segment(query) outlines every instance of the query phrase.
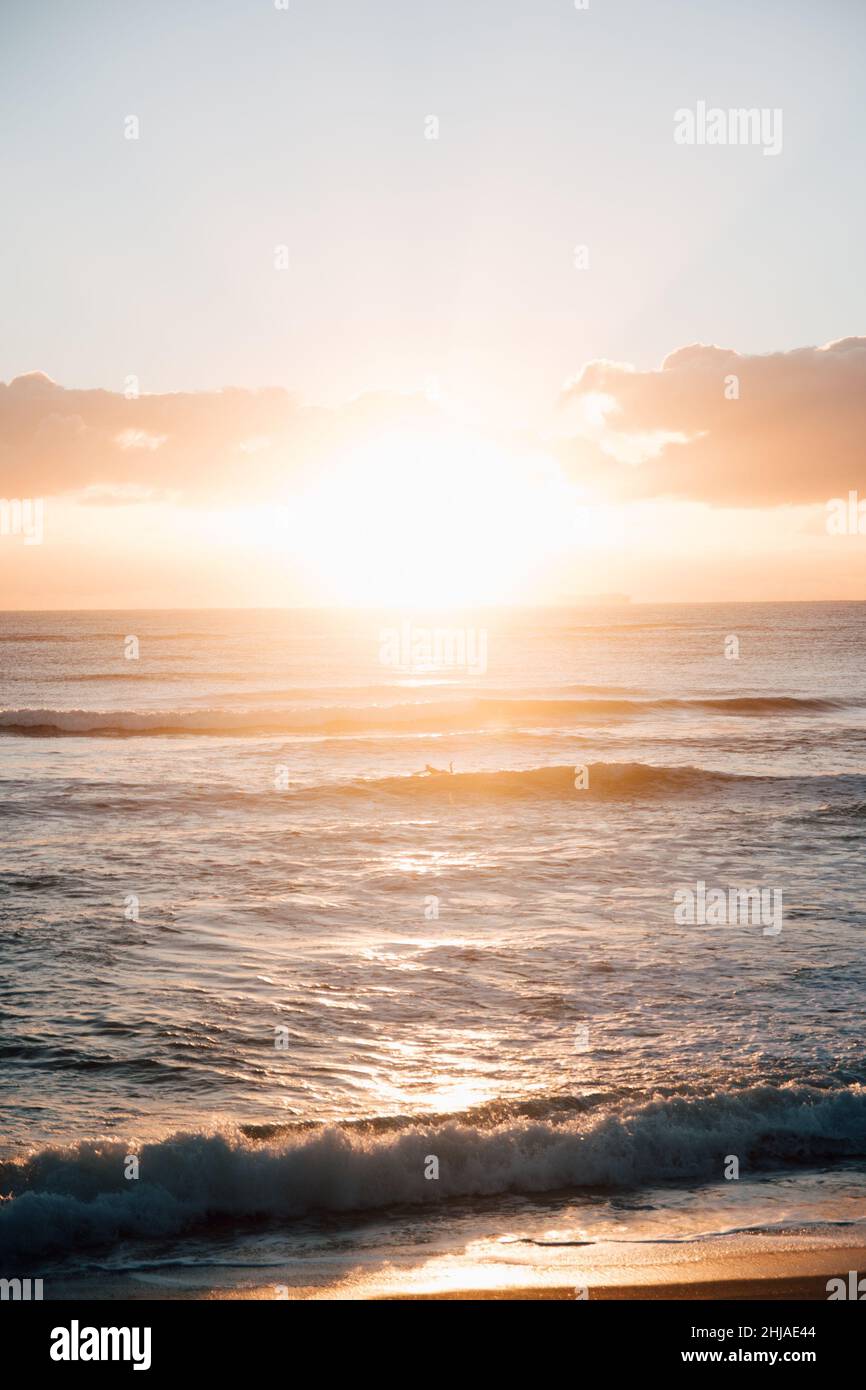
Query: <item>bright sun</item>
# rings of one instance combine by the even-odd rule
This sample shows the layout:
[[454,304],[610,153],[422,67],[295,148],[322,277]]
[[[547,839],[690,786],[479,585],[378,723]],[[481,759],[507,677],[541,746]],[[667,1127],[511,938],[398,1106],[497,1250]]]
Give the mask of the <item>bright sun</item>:
[[394,432],[348,454],[300,502],[306,533],[304,557],[333,602],[371,605],[401,603],[425,606],[520,601],[530,583],[567,540],[577,513],[575,498],[552,461],[537,457],[515,457],[472,435],[451,433],[424,440]]
[[583,505],[577,489],[565,479],[556,461],[542,454],[517,454],[467,432],[452,430],[428,437],[391,432],[345,453],[284,505],[231,512],[231,539],[291,556],[323,603],[362,606],[401,604],[429,607],[531,601],[546,577],[575,548],[599,543],[599,509]]

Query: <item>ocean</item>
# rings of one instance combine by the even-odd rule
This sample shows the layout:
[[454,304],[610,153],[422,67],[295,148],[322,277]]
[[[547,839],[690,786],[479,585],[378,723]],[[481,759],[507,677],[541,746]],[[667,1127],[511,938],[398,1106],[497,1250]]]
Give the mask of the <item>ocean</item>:
[[866,1212],[866,1051],[863,1022],[866,910],[866,604],[619,605],[446,614],[264,610],[0,613],[0,970],[0,1273],[22,1271],[51,1287],[130,1280],[154,1296],[260,1285],[288,1297],[348,1297],[413,1288],[573,1279],[622,1245],[650,1261],[661,1247],[747,1240],[765,1247],[847,1243]]

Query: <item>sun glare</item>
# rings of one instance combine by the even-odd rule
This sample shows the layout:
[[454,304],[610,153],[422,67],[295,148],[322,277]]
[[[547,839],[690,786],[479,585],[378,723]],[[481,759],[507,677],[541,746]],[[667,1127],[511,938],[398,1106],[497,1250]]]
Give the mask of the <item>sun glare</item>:
[[425,440],[392,433],[347,455],[301,499],[303,564],[316,573],[329,602],[363,604],[409,603],[423,605],[520,601],[581,526],[577,497],[552,460],[538,456],[516,456],[484,440],[457,433]]
[[589,502],[579,487],[565,477],[557,461],[542,452],[520,453],[466,432],[453,430],[419,438],[406,432],[391,432],[339,455],[300,491],[287,484],[271,503],[208,513],[203,525],[207,543],[248,548],[260,559],[293,566],[304,575],[315,602],[345,606],[412,606],[436,608],[487,603],[528,603],[542,601],[563,585],[568,562],[572,576],[582,557],[610,545],[617,528],[612,508]]

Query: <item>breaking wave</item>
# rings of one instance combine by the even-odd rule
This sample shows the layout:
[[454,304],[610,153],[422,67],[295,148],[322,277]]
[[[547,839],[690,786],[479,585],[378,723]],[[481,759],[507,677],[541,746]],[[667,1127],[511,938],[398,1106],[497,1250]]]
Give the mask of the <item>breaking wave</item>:
[[[264,1142],[252,1140],[239,1129],[211,1134],[180,1134],[155,1142],[89,1141],[67,1148],[46,1148],[26,1158],[0,1164],[0,1253],[9,1261],[106,1247],[127,1239],[151,1241],[207,1228],[217,1223],[282,1222],[316,1214],[380,1211],[396,1205],[422,1207],[453,1198],[577,1191],[584,1189],[634,1190],[648,1184],[713,1181],[722,1175],[725,1156],[736,1152],[744,1168],[769,1171],[866,1156],[866,1088],[856,1084],[829,1089],[788,1083],[622,1103],[613,1111],[572,1114],[552,1106],[549,1114],[480,1123],[477,1114],[416,1122],[405,1120],[392,1130],[374,1126],[307,1126]],[[128,1153],[139,1157],[139,1178],[131,1183],[123,1174]],[[437,1183],[425,1179],[425,1168],[434,1156],[440,1168]]]
[[[577,794],[577,769],[573,764],[516,770],[477,771],[462,773],[435,772],[372,780],[343,786],[336,789],[345,794],[357,795],[373,790],[387,794],[412,798],[425,795],[484,795],[496,797],[573,797]],[[761,782],[768,779],[707,770],[692,766],[661,766],[636,763],[594,763],[585,765],[586,785],[579,794],[585,796],[611,796],[648,795],[710,789],[724,784]]]

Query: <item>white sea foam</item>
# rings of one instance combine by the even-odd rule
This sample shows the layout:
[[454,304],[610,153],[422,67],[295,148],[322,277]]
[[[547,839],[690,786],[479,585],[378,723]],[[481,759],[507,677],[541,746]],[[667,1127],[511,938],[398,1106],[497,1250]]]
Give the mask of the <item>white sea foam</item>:
[[[199,1228],[215,1221],[288,1220],[317,1212],[372,1211],[398,1204],[427,1205],[451,1198],[515,1193],[532,1194],[591,1188],[632,1190],[644,1185],[721,1178],[726,1154],[737,1154],[744,1169],[764,1170],[866,1155],[866,1088],[858,1086],[829,1091],[793,1086],[777,1088],[760,1086],[697,1097],[670,1098],[560,1123],[531,1120],[485,1127],[453,1120],[440,1125],[411,1125],[386,1131],[334,1126],[299,1131],[265,1143],[253,1143],[239,1133],[182,1134],[138,1148],[141,1178],[128,1182],[122,1175],[129,1145],[116,1140],[45,1149],[21,1162],[0,1164],[0,1182],[9,1195],[0,1206],[0,1254],[11,1258],[111,1245],[121,1239],[159,1239]],[[424,1178],[429,1156],[439,1159],[439,1180]]]

